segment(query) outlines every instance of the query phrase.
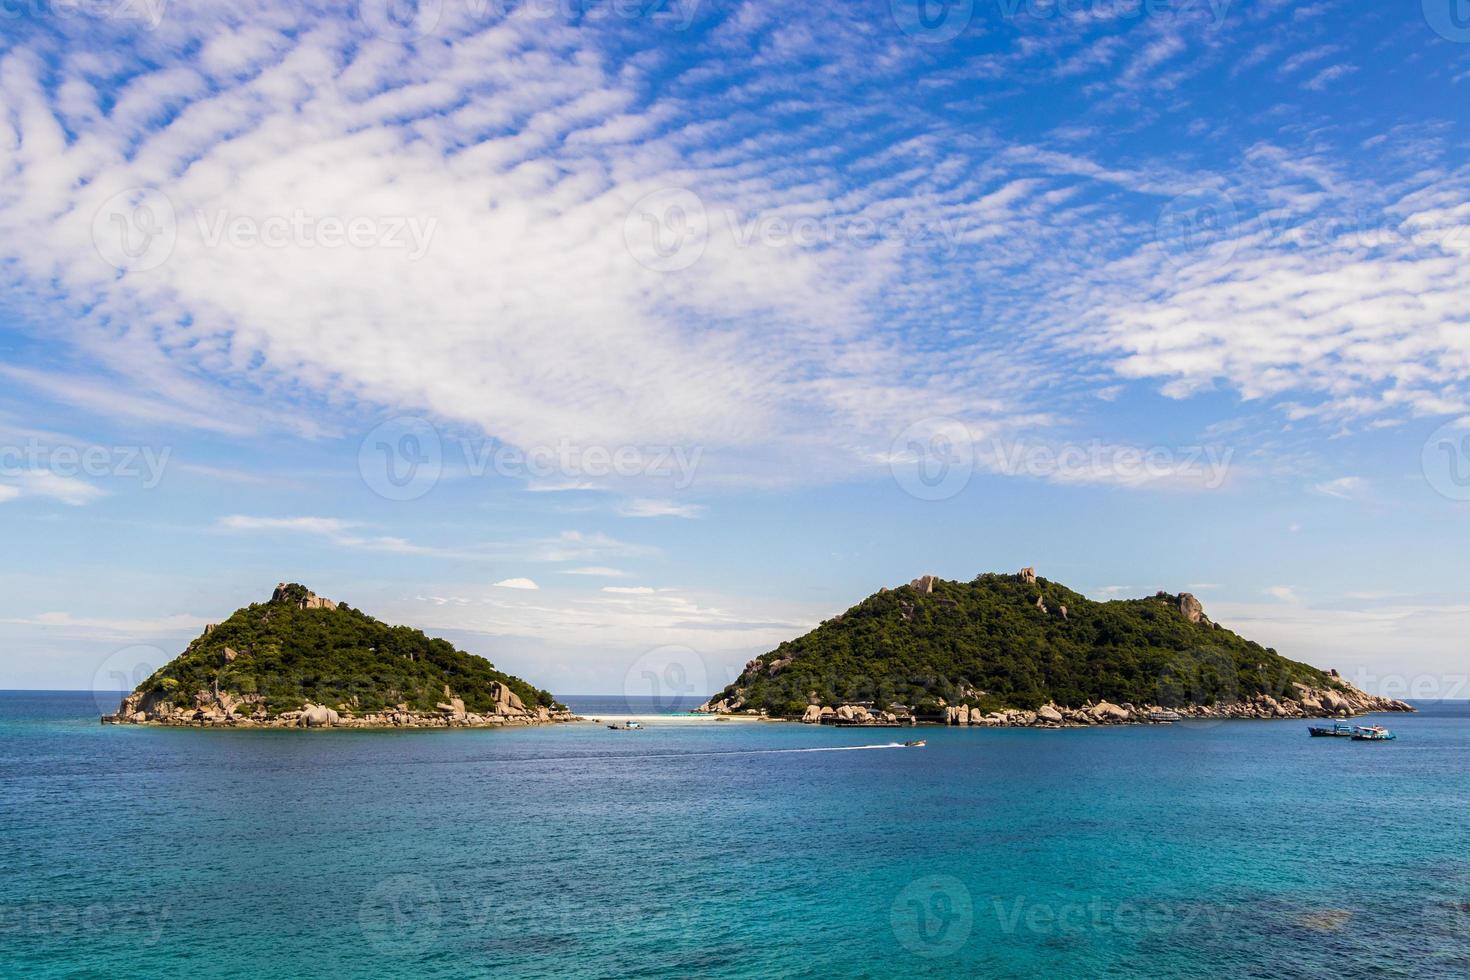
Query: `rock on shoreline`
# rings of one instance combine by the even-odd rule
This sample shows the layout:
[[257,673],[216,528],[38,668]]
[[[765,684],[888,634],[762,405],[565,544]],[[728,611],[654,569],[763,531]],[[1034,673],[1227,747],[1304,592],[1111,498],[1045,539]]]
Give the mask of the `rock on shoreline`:
[[[1295,698],[1275,698],[1265,693],[1246,700],[1222,705],[1191,705],[1170,709],[1155,705],[1114,704],[1106,701],[1088,702],[1076,708],[1047,703],[1035,711],[1013,708],[984,713],[967,705],[945,706],[943,718],[928,722],[952,726],[1060,728],[1123,724],[1161,724],[1176,720],[1239,719],[1345,718],[1379,712],[1413,712],[1417,710],[1403,701],[1370,695],[1343,681],[1340,689],[1315,688],[1293,683]],[[867,705],[846,704],[835,706],[810,704],[799,720],[809,724],[838,724],[882,726],[920,723],[910,714],[903,712],[880,712]],[[723,700],[704,704],[695,711],[716,715],[760,713]]]
[[468,712],[463,701],[445,687],[443,701],[431,712],[409,710],[407,703],[382,711],[357,712],[342,704],[334,708],[307,701],[298,709],[269,715],[260,699],[245,697],[238,698],[219,691],[197,691],[194,697],[195,707],[181,710],[159,696],[137,691],[125,697],[114,715],[101,716],[100,723],[164,726],[168,727],[397,729],[402,728],[500,728],[576,721],[581,720],[569,710],[528,709],[507,685],[497,685],[495,709],[486,713]]

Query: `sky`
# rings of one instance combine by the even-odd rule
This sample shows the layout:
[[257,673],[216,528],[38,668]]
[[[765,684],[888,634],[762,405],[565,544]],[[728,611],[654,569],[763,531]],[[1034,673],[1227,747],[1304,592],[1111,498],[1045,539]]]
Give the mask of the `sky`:
[[0,688],[120,689],[167,660],[204,627],[287,581],[451,640],[556,693],[707,694],[733,679],[746,661],[876,592],[928,572],[959,580],[1025,566],[1098,599],[1191,590],[1216,621],[1391,696],[1470,697],[1470,532],[1470,10],[1462,0],[1393,3],[1262,0],[862,0],[841,4],[696,0],[364,0],[360,3],[2,0],[0,8],[0,375]]

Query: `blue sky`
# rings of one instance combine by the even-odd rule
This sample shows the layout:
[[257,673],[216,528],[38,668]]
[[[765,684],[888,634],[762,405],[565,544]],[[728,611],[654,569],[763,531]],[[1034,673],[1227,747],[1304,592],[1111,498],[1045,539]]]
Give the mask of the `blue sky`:
[[444,636],[560,693],[640,691],[645,669],[677,662],[701,693],[724,685],[745,661],[874,591],[930,571],[954,579],[1027,565],[1098,598],[1190,589],[1226,625],[1390,694],[1465,695],[1470,478],[1470,14],[1461,3],[1110,2],[769,3],[446,0],[410,5],[103,0],[95,5],[5,4],[0,23],[0,523],[9,547],[0,592],[0,686],[83,688],[175,652],[203,626],[287,580]]

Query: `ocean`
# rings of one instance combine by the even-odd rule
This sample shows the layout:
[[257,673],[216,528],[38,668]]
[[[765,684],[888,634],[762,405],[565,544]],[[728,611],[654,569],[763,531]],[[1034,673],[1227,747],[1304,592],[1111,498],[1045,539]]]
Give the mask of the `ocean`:
[[[1382,744],[1308,738],[1303,721],[1206,723],[1058,731],[962,729],[836,729],[792,724],[653,722],[633,733],[588,723],[507,731],[319,732],[181,730],[101,726],[92,692],[0,692],[0,975],[36,977],[777,977],[1468,976],[1470,965],[1470,703],[1425,704],[1420,715],[1380,717],[1400,737]],[[624,713],[624,699],[565,698],[581,713]],[[922,750],[890,747],[913,736],[929,740]]]

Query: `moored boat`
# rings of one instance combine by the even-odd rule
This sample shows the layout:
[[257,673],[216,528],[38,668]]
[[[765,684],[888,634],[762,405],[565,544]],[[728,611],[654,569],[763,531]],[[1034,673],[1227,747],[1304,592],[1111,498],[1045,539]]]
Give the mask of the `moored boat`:
[[1359,726],[1352,731],[1351,740],[1366,741],[1385,741],[1395,739],[1395,735],[1382,726]]
[[1343,723],[1334,723],[1331,727],[1323,726],[1309,726],[1309,734],[1314,737],[1351,737],[1356,730],[1354,726]]
[[642,724],[636,721],[630,720],[625,722],[611,724],[607,725],[608,729],[617,731],[640,730],[643,728]]

